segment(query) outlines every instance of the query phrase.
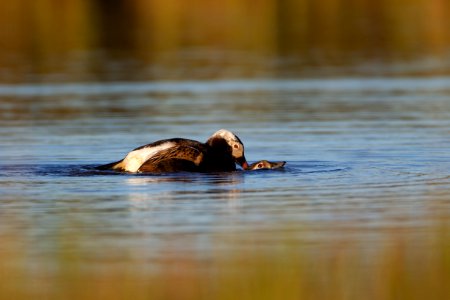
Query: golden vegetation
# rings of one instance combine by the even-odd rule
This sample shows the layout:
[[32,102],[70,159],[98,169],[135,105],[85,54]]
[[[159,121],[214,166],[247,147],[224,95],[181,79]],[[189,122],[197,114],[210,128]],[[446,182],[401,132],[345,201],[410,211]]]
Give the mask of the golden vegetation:
[[[194,57],[197,66],[213,61],[217,70],[239,62],[242,66],[248,63],[246,75],[252,75],[252,69],[264,69],[259,59],[283,57],[287,56],[299,59],[306,65],[344,65],[362,61],[389,62],[395,60],[421,59],[430,57],[444,60],[448,58],[450,42],[450,2],[442,0],[394,0],[390,1],[354,0],[282,0],[236,0],[218,1],[198,0],[194,1],[170,0],[92,1],[82,0],[32,0],[4,1],[0,6],[0,66],[2,70],[13,72],[2,77],[19,79],[31,72],[39,74],[69,72],[76,79],[99,71],[102,67],[98,59],[104,56],[134,61],[143,68],[150,68],[156,65],[166,69],[178,67]],[[227,51],[222,57],[216,53],[201,52],[189,53],[193,49],[203,49]],[[237,55],[247,53],[242,58]]]
[[[340,237],[332,238],[324,244],[303,244],[285,241],[269,247],[262,247],[250,236],[239,236],[248,242],[218,237],[216,249],[203,258],[194,253],[175,251],[160,254],[158,259],[148,259],[128,258],[116,261],[107,261],[100,255],[97,260],[90,260],[82,248],[62,248],[60,253],[46,263],[44,259],[33,261],[29,253],[33,245],[19,244],[19,239],[12,237],[4,237],[0,249],[0,299],[170,299],[366,299],[446,299],[450,294],[450,237],[445,227],[440,227],[425,234],[392,230],[383,238],[374,242],[363,242],[358,238]],[[71,237],[62,237],[63,244],[72,240],[69,244],[74,244]],[[111,255],[114,249],[105,250],[104,256]],[[226,249],[223,245],[232,246]]]

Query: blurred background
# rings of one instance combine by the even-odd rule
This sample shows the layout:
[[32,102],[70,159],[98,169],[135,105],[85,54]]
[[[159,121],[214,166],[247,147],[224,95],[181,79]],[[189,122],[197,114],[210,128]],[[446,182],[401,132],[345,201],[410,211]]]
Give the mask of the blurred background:
[[47,81],[51,82],[70,81],[151,80],[196,78],[200,79],[266,77],[316,76],[351,74],[366,75],[400,75],[447,74],[449,69],[450,25],[450,2],[443,0],[321,0],[227,0],[223,1],[197,0],[190,1],[172,0],[32,0],[2,1],[0,5],[0,81],[10,83]]

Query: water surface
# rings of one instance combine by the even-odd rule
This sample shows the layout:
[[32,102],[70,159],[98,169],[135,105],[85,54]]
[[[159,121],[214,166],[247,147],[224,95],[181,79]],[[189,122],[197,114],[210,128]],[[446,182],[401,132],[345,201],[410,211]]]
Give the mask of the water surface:
[[[449,77],[356,78],[350,77],[321,79],[188,81],[0,85],[0,190],[0,235],[19,234],[30,247],[27,251],[31,262],[51,265],[55,256],[81,250],[84,259],[92,264],[133,261],[154,262],[168,255],[193,255],[206,258],[210,252],[245,246],[249,234],[258,247],[269,249],[281,241],[294,241],[317,250],[323,250],[323,244],[346,236],[359,239],[369,247],[376,247],[391,231],[400,229],[413,236],[428,232],[438,220],[449,218],[450,166],[450,126]],[[97,165],[117,160],[136,147],[163,138],[184,137],[204,141],[220,127],[237,133],[246,146],[246,158],[251,162],[262,159],[288,161],[284,169],[247,172],[242,171],[207,174],[127,174],[94,170]],[[231,237],[234,243],[225,242]]]

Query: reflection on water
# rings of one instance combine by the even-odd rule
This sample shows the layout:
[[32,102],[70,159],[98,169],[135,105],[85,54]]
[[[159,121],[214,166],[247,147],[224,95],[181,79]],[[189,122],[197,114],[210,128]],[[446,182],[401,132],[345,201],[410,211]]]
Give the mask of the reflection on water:
[[[135,205],[146,204],[151,202],[168,201],[180,201],[206,197],[210,199],[229,201],[231,202],[239,198],[240,190],[235,187],[242,183],[244,174],[237,172],[220,174],[199,174],[183,173],[172,175],[151,175],[143,174],[139,176],[133,176],[127,179],[127,184],[132,187],[133,192],[129,194],[130,201]],[[168,183],[168,190],[164,189],[164,183]],[[173,188],[175,184],[178,188]],[[160,192],[163,188],[163,193]]]

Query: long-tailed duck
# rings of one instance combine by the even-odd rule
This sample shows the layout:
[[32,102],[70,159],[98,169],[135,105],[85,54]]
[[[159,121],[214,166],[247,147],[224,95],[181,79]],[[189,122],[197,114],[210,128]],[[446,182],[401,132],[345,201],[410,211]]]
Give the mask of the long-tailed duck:
[[248,168],[248,164],[244,155],[244,146],[240,139],[233,133],[224,129],[215,132],[204,144],[194,140],[179,138],[175,138],[157,141],[137,148],[128,153],[125,158],[119,161],[100,166],[97,169],[105,170],[109,169],[114,170],[130,172],[156,172],[154,173],[183,171],[200,172],[233,171],[236,170],[236,163],[240,165],[244,170]]

